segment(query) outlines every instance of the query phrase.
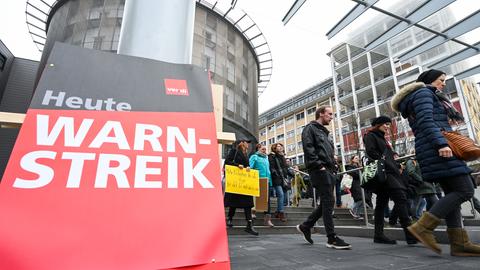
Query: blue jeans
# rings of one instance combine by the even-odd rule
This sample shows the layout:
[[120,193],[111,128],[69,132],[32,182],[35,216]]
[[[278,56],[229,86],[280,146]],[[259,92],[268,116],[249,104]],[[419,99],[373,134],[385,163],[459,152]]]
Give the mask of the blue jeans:
[[361,200],[353,203],[352,209],[353,213],[359,216],[364,216],[364,207],[363,200]]
[[284,212],[284,194],[282,186],[274,186],[273,188],[276,194],[277,198],[277,212]]
[[342,200],[341,195],[342,197],[341,183],[338,181],[336,181],[335,188],[336,206],[338,207],[342,206]]

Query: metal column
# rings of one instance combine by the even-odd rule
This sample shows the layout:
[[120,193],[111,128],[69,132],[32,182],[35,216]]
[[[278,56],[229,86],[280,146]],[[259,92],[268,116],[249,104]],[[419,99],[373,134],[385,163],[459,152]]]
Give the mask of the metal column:
[[122,54],[141,57],[175,63],[191,64],[193,41],[193,37],[195,14],[195,0],[126,0],[119,42],[118,54]]

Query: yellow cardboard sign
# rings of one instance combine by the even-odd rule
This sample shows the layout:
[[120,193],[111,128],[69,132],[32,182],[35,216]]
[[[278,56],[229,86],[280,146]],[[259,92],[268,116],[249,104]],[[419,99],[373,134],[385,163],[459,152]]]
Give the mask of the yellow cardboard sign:
[[225,192],[246,195],[254,196],[258,197],[260,195],[259,180],[259,174],[257,170],[253,170],[248,171],[248,173],[246,169],[241,169],[236,166],[225,165]]

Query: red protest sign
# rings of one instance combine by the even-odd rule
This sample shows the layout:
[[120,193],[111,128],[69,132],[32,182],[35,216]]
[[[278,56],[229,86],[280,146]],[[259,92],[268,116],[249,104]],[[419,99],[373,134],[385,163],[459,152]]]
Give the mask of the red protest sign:
[[[213,111],[165,112],[137,109],[137,103],[123,99],[123,104],[111,98],[102,99],[113,110],[86,110],[80,105],[98,104],[74,93],[49,90],[38,91],[21,129],[0,186],[0,269],[170,269],[183,267],[187,269],[230,269],[220,181],[218,153],[215,127],[204,123],[214,123]],[[78,110],[51,109],[47,106],[63,106],[78,105]],[[115,106],[133,109],[130,111],[114,110]],[[47,78],[61,75],[47,73]],[[38,84],[41,90],[46,80]]]

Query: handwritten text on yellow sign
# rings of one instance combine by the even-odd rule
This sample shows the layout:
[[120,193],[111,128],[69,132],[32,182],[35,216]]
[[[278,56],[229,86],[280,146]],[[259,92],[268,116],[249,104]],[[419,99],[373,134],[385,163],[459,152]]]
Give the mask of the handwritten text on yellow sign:
[[225,192],[239,194],[254,196],[258,197],[260,195],[259,182],[259,174],[257,170],[251,170],[241,169],[236,166],[225,165]]

